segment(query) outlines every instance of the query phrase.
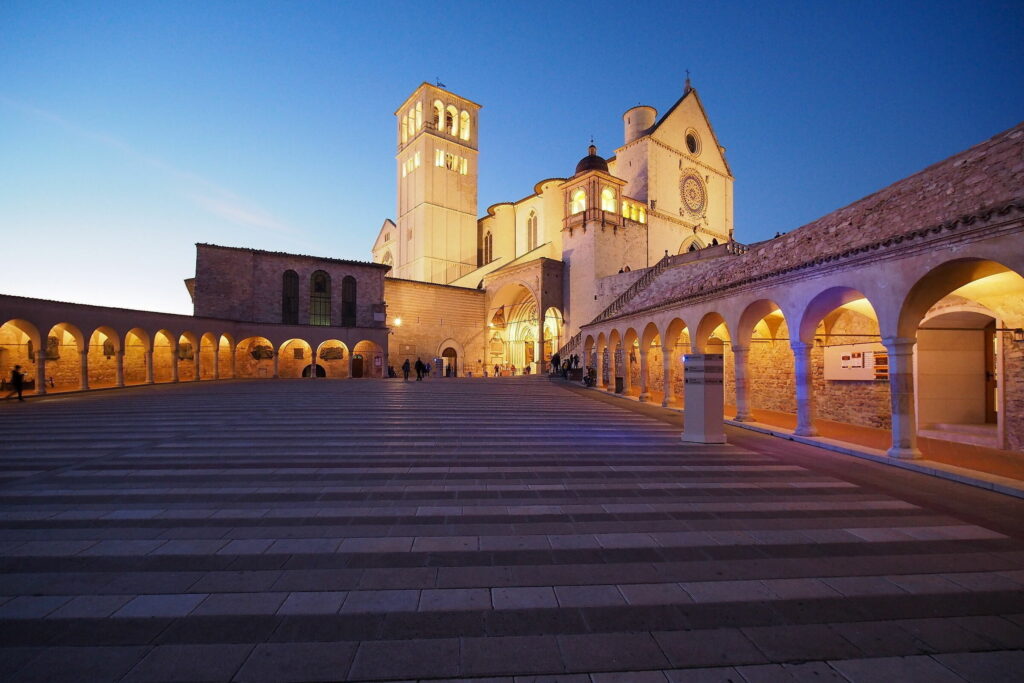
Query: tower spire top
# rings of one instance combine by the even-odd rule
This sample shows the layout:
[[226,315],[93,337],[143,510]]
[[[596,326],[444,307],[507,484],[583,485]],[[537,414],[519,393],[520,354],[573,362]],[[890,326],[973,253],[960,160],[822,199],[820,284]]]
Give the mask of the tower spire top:
[[689,93],[692,89],[689,69],[685,69],[686,76],[684,90],[684,95]]

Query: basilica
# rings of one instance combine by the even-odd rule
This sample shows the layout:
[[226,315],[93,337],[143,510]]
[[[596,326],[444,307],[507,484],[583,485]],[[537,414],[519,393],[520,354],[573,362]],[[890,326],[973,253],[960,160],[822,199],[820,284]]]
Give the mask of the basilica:
[[599,155],[593,144],[574,169],[554,169],[554,176],[540,178],[529,195],[492,206],[478,219],[477,194],[480,104],[424,82],[397,109],[397,220],[385,220],[372,247],[373,261],[392,266],[384,287],[395,338],[389,356],[400,363],[413,356],[436,357],[459,374],[539,372],[546,369],[554,353],[666,255],[686,254],[733,242],[733,176],[698,94],[688,81],[679,100],[660,117],[654,107],[636,106],[623,115],[624,142],[609,159]]
[[384,378],[407,361],[429,363],[435,376],[479,379],[548,374],[553,357],[576,357],[597,389],[683,411],[693,440],[720,441],[723,418],[737,425],[774,424],[794,438],[816,439],[823,425],[844,425],[877,435],[874,451],[908,461],[921,457],[919,439],[993,449],[1019,458],[1024,441],[1024,123],[803,226],[763,242],[746,243],[733,226],[733,172],[697,91],[687,80],[676,102],[662,113],[646,105],[624,111],[622,143],[609,154],[591,144],[574,167],[542,169],[534,186],[482,211],[477,203],[478,151],[486,141],[477,103],[434,84],[419,85],[395,111],[397,198],[394,217],[384,220],[371,249],[372,263],[198,243],[194,275],[186,280],[195,314],[186,316],[0,295],[0,373],[18,365],[27,372],[30,393],[230,378]]

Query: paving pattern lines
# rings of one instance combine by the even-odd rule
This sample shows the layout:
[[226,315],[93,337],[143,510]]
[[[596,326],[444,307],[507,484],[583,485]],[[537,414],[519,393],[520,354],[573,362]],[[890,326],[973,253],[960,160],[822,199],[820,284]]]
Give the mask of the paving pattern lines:
[[1021,669],[1024,640],[1024,508],[1014,499],[860,461],[849,465],[832,454],[774,439],[738,437],[733,445],[706,447],[680,444],[679,425],[638,408],[572,393],[539,378],[403,381],[230,381],[58,396],[0,408],[0,678],[7,680],[506,680],[663,681],[871,680],[989,681]]

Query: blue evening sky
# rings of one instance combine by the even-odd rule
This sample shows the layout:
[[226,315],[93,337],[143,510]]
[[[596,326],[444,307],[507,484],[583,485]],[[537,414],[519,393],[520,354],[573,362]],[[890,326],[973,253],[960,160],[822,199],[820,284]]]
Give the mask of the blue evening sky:
[[621,113],[640,102],[665,111],[680,95],[689,68],[735,174],[736,239],[748,243],[793,229],[1024,120],[1024,1],[1002,2],[567,2],[67,2],[4,0],[0,3],[0,222],[5,250],[0,276],[0,292],[70,301],[189,313],[192,307],[181,280],[193,274],[195,241],[366,260],[382,219],[395,216],[395,109],[420,82],[438,78],[452,90],[482,104],[479,207],[522,197],[543,177],[570,175],[592,135],[606,157],[622,142]]

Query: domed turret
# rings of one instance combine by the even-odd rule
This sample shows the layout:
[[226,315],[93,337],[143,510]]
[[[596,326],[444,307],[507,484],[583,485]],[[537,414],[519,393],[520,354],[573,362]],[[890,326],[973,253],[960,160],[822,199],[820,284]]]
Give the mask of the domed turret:
[[591,144],[588,149],[588,155],[577,164],[575,174],[578,175],[584,172],[596,170],[608,173],[609,169],[607,161],[602,157],[596,154],[597,150],[596,146]]
[[641,105],[630,109],[623,114],[624,130],[624,143],[627,144],[642,136],[655,124],[657,113],[653,107]]

